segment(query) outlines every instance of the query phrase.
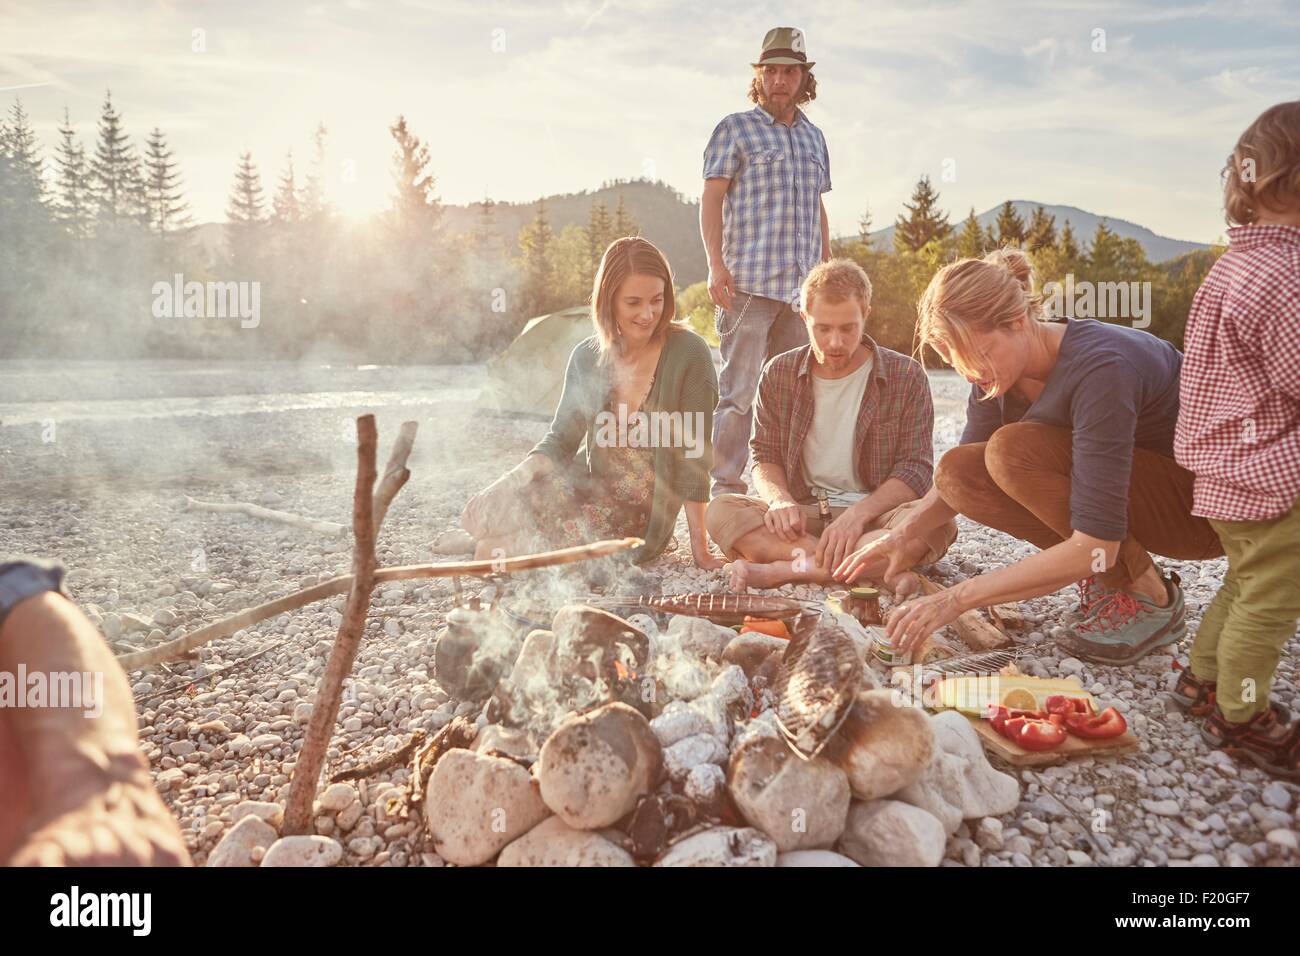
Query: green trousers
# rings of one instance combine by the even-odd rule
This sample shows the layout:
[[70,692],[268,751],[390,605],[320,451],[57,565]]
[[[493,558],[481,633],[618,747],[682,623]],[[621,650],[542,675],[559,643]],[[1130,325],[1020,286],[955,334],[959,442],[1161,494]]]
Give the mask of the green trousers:
[[1221,540],[1228,560],[1228,570],[1222,586],[1204,615],[1190,652],[1192,674],[1203,680],[1217,680],[1217,702],[1228,722],[1243,723],[1266,710],[1273,676],[1286,642],[1295,634],[1300,612],[1300,499],[1285,516],[1266,521],[1222,521],[1211,519],[1210,523]]

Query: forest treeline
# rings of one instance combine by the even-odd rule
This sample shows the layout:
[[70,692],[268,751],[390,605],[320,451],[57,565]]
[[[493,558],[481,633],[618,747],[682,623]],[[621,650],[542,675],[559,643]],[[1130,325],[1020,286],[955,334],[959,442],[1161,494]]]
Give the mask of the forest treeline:
[[[270,179],[247,151],[235,159],[220,242],[193,223],[182,170],[162,129],[154,127],[140,145],[132,139],[110,94],[105,96],[93,144],[80,142],[65,110],[53,152],[47,156],[19,99],[0,123],[0,353],[7,357],[330,358],[385,362],[468,361],[500,352],[529,317],[586,302],[599,256],[610,240],[643,231],[620,191],[616,203],[607,189],[591,200],[586,220],[554,227],[544,199],[515,236],[505,236],[487,197],[454,229],[437,194],[432,151],[400,115],[390,125],[392,189],[387,209],[361,224],[339,217],[326,190],[329,131],[319,123],[304,162],[288,151]],[[1203,250],[1159,265],[1148,261],[1138,240],[1121,238],[1100,222],[1093,236],[1080,237],[1039,208],[1026,222],[1007,201],[993,227],[983,228],[972,211],[963,223],[951,222],[929,180],[923,177],[897,218],[892,249],[873,247],[869,214],[863,214],[859,236],[834,240],[835,253],[861,262],[876,288],[870,330],[883,345],[910,352],[917,299],[934,272],[948,261],[1010,244],[1028,250],[1043,281],[1071,278],[1075,287],[1105,283],[1150,283],[1148,330],[1179,345],[1190,299],[1221,249]],[[258,283],[260,320],[256,325],[210,315],[159,314],[157,287],[180,274],[185,283]],[[680,251],[682,214],[695,206],[657,182],[646,238]],[[712,309],[703,282],[679,290],[681,312],[712,339]],[[1056,302],[1058,309],[1076,315],[1078,302]],[[1133,316],[1100,316],[1112,321],[1134,322]],[[673,216],[656,213],[673,203]]]

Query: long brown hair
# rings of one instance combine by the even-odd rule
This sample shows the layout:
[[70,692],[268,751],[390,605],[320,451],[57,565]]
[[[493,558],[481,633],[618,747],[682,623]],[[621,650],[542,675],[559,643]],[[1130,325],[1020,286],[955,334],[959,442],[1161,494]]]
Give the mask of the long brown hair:
[[662,314],[653,334],[655,338],[666,335],[669,328],[674,328],[675,300],[672,271],[664,255],[654,244],[643,238],[634,236],[616,239],[606,248],[594,278],[591,302],[591,315],[602,359],[606,359],[615,347],[619,336],[615,307],[615,298],[624,280],[633,275],[646,275],[662,279],[664,284],[664,302]]
[[1261,207],[1274,211],[1295,210],[1300,204],[1300,100],[1275,105],[1264,112],[1241,135],[1223,170],[1225,214],[1228,224],[1245,225],[1256,222]]

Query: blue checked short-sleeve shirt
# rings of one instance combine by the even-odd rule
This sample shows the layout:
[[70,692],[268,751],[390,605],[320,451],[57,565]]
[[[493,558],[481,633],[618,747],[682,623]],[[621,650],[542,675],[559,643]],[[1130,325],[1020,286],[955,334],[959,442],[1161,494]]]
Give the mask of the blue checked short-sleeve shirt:
[[716,127],[704,152],[703,178],[725,178],[732,181],[723,202],[723,260],[738,290],[798,306],[800,284],[822,257],[820,195],[831,189],[828,152],[823,134],[798,108],[791,126],[779,125],[767,111],[757,106],[749,111],[727,115]]

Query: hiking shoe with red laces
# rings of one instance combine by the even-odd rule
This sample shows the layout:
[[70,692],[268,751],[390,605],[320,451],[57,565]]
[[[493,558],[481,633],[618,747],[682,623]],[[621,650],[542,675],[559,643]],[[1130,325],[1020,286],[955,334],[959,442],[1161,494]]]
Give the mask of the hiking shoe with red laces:
[[1094,574],[1075,583],[1080,594],[1078,606],[1064,615],[1063,619],[1066,624],[1075,624],[1085,619],[1096,604],[1111,594],[1115,590],[1100,583]]
[[1216,705],[1201,729],[1202,738],[1212,746],[1221,748],[1233,757],[1244,758],[1269,773],[1294,780],[1300,780],[1300,723],[1288,723],[1284,721],[1285,708],[1271,703],[1267,709],[1246,723],[1229,723]]
[[1078,658],[1096,663],[1125,664],[1134,662],[1159,647],[1177,642],[1186,634],[1184,599],[1178,575],[1172,574],[1163,579],[1169,601],[1165,607],[1160,607],[1148,598],[1131,594],[1123,590],[1112,590],[1093,603],[1087,614],[1061,642]]

